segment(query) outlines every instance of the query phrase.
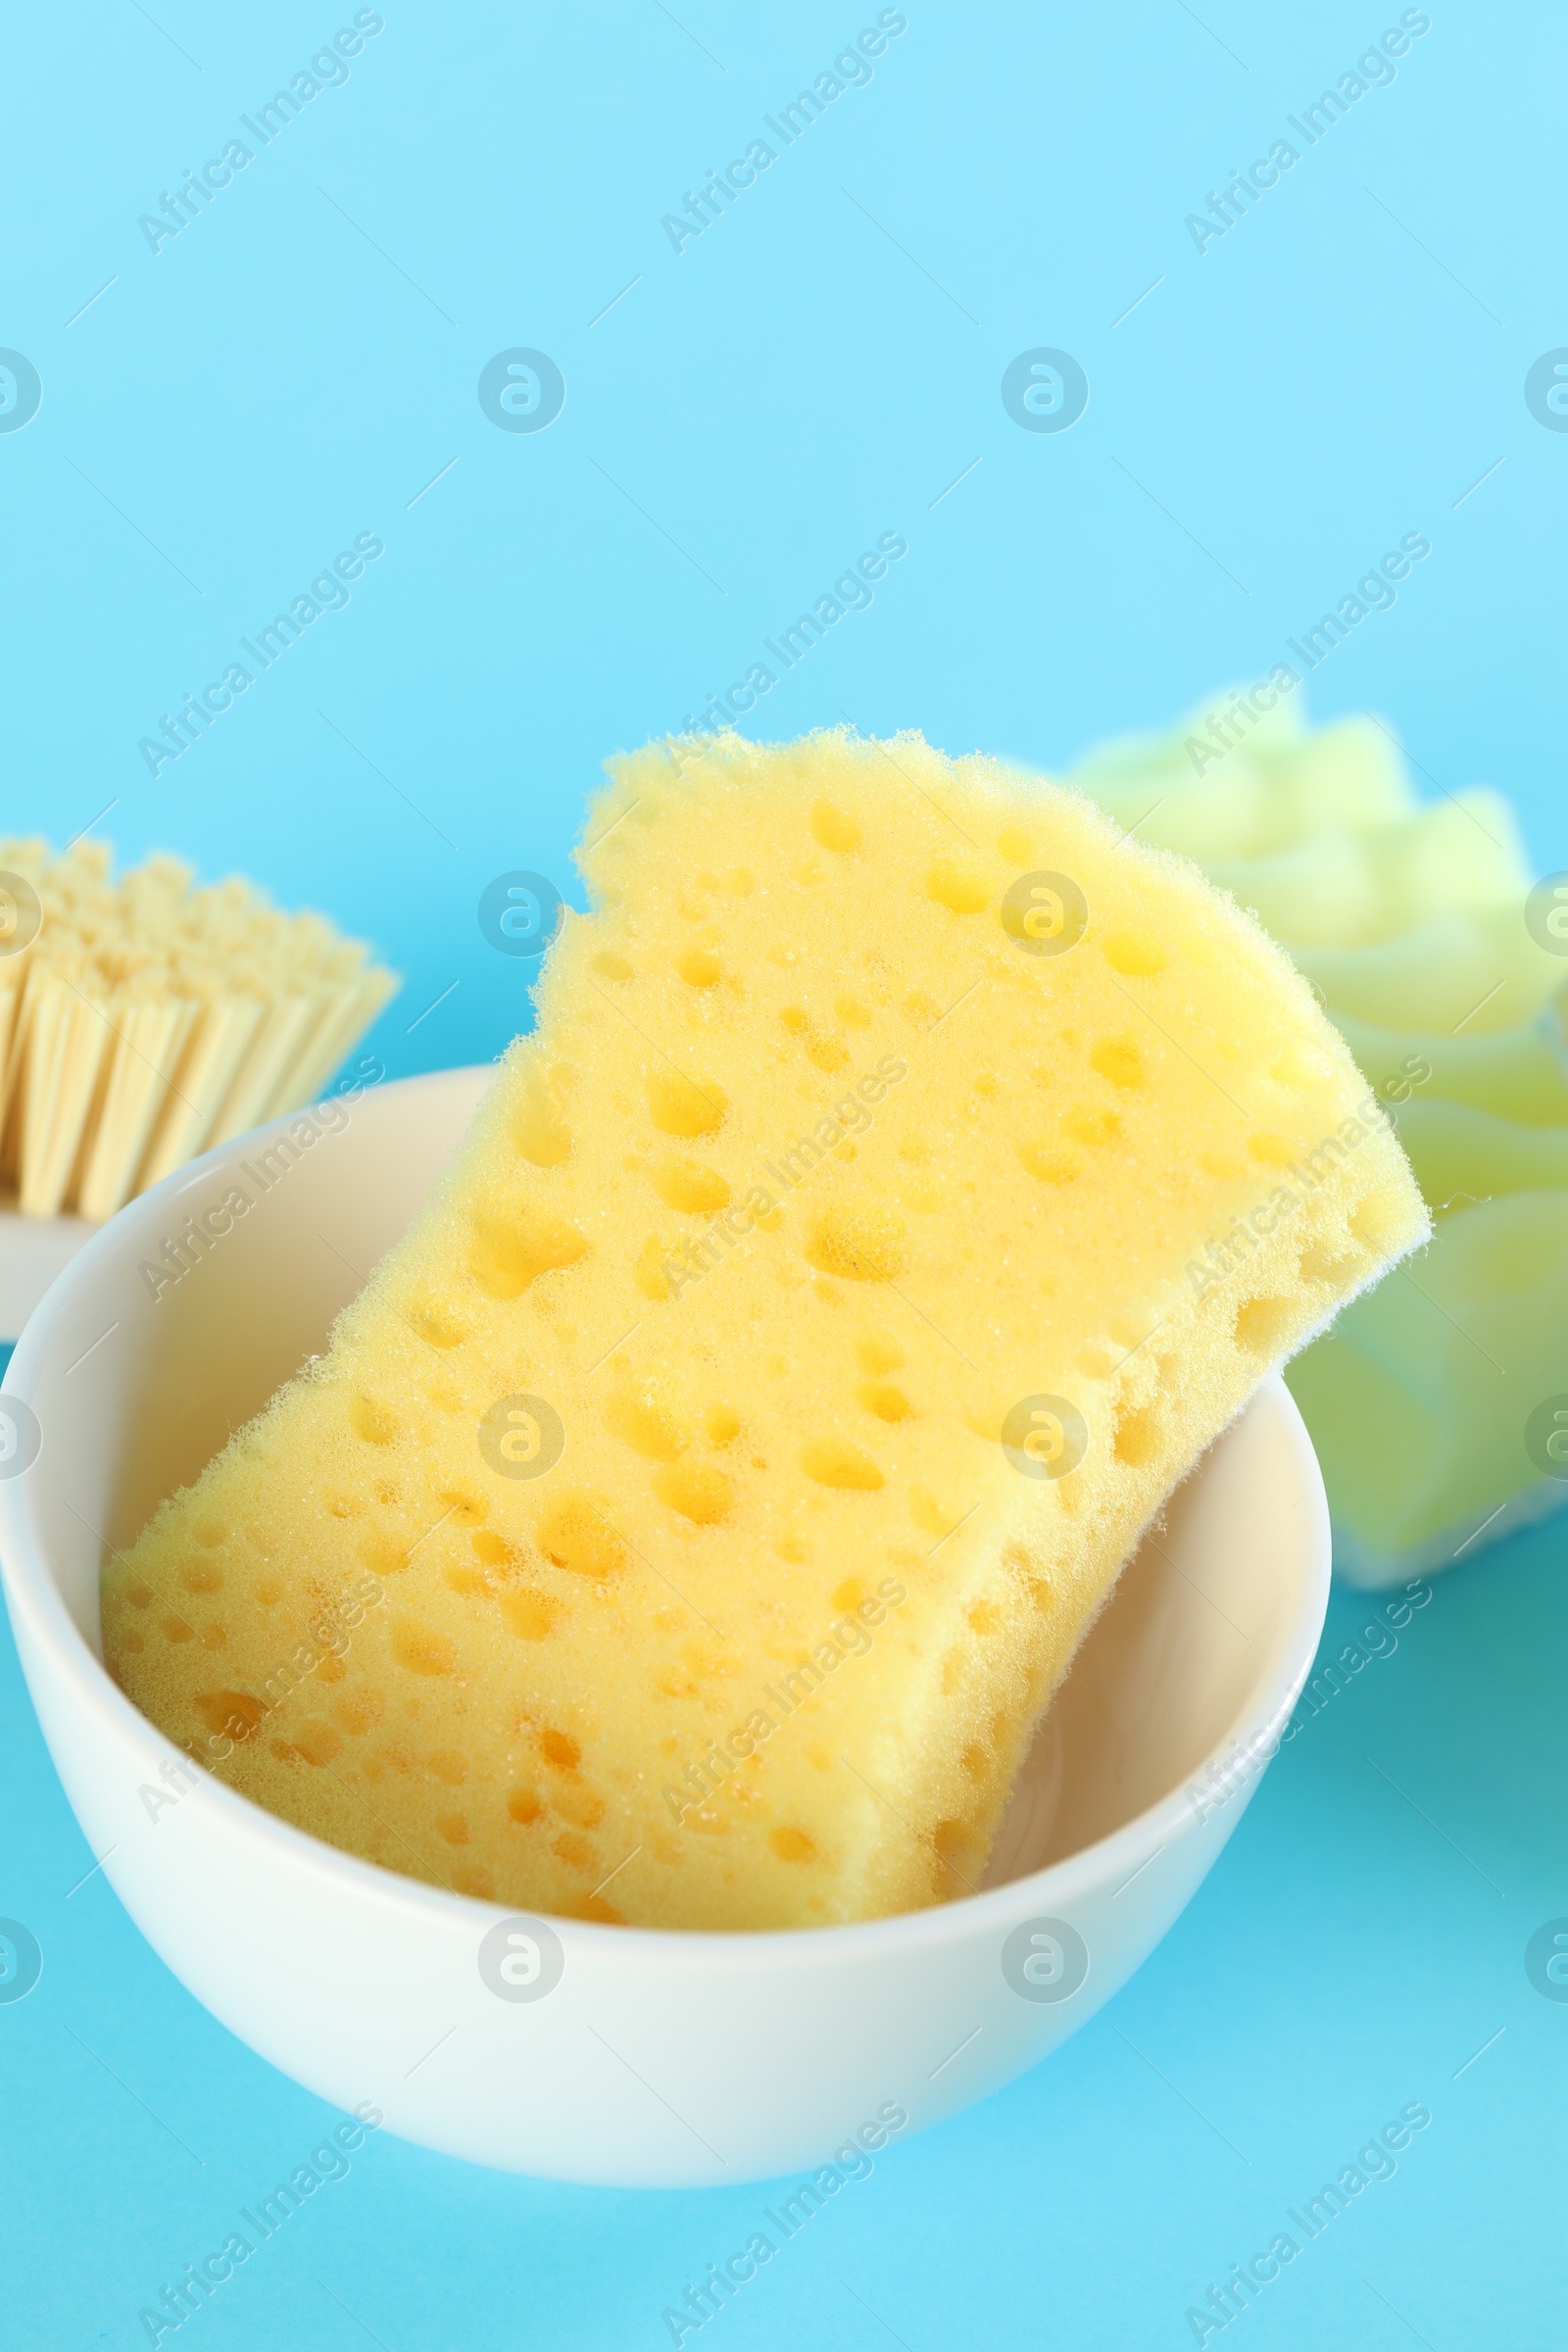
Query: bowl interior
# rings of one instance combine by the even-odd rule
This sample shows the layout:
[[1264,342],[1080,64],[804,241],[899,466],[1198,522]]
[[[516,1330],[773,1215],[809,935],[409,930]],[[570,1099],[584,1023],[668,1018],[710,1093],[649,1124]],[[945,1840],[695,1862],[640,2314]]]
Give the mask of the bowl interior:
[[[163,1496],[191,1479],[283,1381],[325,1347],[333,1320],[407,1228],[460,1138],[492,1072],[477,1068],[396,1083],[363,1096],[304,1144],[304,1128],[288,1121],[210,1155],[121,1211],[69,1267],[20,1347],[5,1385],[28,1396],[44,1433],[44,1448],[18,1503],[78,1634],[101,1658],[97,1576],[107,1548],[127,1546]],[[1121,1827],[1191,1777],[1280,1675],[1315,1578],[1302,1488],[1303,1437],[1282,1384],[1273,1380],[1197,1467],[1123,1575],[1032,1744],[992,1857],[985,1883],[994,1887],[1075,1852]],[[168,1246],[237,1187],[251,1204],[176,1280],[167,1279]],[[275,1148],[292,1131],[293,1156]]]
[[1194,1777],[1289,1670],[1289,1651],[1299,1645],[1303,1600],[1313,1589],[1309,1531],[1299,1504],[1303,1439],[1284,1383],[1274,1379],[1194,1468],[1122,1574],[1031,1743],[990,1859],[985,1886],[998,1886],[1062,1859],[1108,1836]]

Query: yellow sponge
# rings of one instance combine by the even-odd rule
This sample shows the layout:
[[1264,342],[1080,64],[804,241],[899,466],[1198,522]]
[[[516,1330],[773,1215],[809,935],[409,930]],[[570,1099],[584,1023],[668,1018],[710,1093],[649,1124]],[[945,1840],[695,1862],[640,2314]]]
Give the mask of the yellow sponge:
[[1400,1151],[1305,984],[1253,923],[1182,859],[1141,846],[1079,796],[901,737],[883,746],[836,733],[766,751],[732,737],[659,746],[615,762],[581,859],[597,911],[567,917],[540,983],[537,1031],[514,1044],[439,1193],[307,1370],[105,1571],[105,1652],[136,1702],[245,1793],[339,1845],[415,1876],[541,1911],[672,1927],[761,1930],[874,1917],[946,1899],[976,1885],[1029,1730],[1151,1515],[1265,1373],[1427,1227]]

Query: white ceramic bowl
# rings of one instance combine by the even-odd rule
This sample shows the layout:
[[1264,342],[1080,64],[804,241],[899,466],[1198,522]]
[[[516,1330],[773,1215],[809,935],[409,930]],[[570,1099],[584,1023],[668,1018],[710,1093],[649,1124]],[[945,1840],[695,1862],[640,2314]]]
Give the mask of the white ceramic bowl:
[[[212,1152],[125,1207],[69,1264],[29,1322],[4,1381],[0,1417],[30,1406],[42,1444],[27,1468],[0,1479],[0,1552],[17,1642],[46,1739],[87,1840],[137,1926],[187,1987],[245,2042],[298,2081],[344,2107],[373,2100],[397,2134],[494,2166],[584,2182],[669,2186],[772,2177],[934,2123],[1002,2087],[1076,2031],[1136,1969],[1186,1904],[1233,1830],[1307,1671],[1326,1607],[1330,1545],[1322,1486],[1304,1430],[1282,1384],[1271,1380],[1173,1500],[1164,1529],[1128,1568],[1035,1743],[982,1890],[939,1909],[859,1926],[726,1936],[554,1922],[564,1968],[543,1998],[528,1942],[509,1947],[500,1907],[433,1889],[328,1847],[199,1773],[126,1701],[100,1665],[99,1566],[323,1341],[332,1318],[411,1220],[464,1129],[489,1072],[463,1070],[389,1085],[357,1101],[184,1277],[159,1294],[140,1270],[292,1121]],[[485,1936],[516,1954],[497,1976]]]

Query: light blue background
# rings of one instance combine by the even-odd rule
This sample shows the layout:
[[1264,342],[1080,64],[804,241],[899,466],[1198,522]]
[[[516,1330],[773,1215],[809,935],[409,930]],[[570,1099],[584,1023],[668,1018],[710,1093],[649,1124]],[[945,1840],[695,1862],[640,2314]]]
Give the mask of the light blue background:
[[[161,845],[323,908],[389,954],[408,983],[372,1041],[394,1074],[495,1054],[525,1015],[524,973],[484,947],[473,909],[491,875],[520,865],[561,880],[601,758],[696,713],[884,530],[910,553],[765,700],[754,725],[779,735],[839,717],[1059,763],[1104,733],[1164,723],[1224,680],[1257,672],[1409,529],[1434,553],[1312,679],[1315,718],[1374,707],[1402,733],[1432,789],[1490,779],[1519,798],[1542,867],[1568,865],[1561,783],[1562,487],[1568,445],[1525,409],[1528,365],[1568,338],[1560,257],[1560,18],[1435,5],[1429,33],[1229,234],[1199,255],[1183,220],[1398,19],[1397,7],[1163,0],[1077,11],[910,3],[907,31],[713,227],[676,256],[659,221],[876,16],[844,0],[762,13],[714,0],[449,11],[394,3],[367,51],[179,236],[152,254],[136,222],[353,16],[288,1],[254,18],[184,0],[88,0],[6,32],[8,273],[0,334],[41,372],[40,412],[0,443],[6,828],[67,838],[94,817],[126,857]],[[1567,1909],[1562,1534],[1544,1530],[1443,1577],[1429,1608],[1282,1754],[1211,1882],[1139,1979],[1052,2064],[967,2118],[882,2157],[711,2325],[732,2347],[1180,2346],[1184,2312],[1410,2099],[1430,2105],[1432,2127],[1237,2323],[1254,2347],[1545,2346],[1561,2342],[1567,2009],[1531,1989],[1521,1956],[1532,1929]],[[0,1904],[43,1943],[38,1988],[0,2011],[0,2300],[19,2347],[139,2343],[136,2312],[322,2137],[327,2112],[230,2039],[163,1970],[89,1868],[5,1648]],[[379,2137],[191,2323],[210,2349],[664,2344],[660,2309],[747,2235],[767,2193],[597,2194],[488,2175]],[[192,750],[152,781],[136,743],[362,531],[387,553]],[[1091,379],[1088,413],[1065,434],[1021,432],[998,397],[1005,364],[1040,344],[1069,350]],[[542,347],[565,373],[565,410],[545,433],[499,432],[478,408],[479,368],[510,346]],[[1336,1599],[1334,1648],[1365,1611]]]

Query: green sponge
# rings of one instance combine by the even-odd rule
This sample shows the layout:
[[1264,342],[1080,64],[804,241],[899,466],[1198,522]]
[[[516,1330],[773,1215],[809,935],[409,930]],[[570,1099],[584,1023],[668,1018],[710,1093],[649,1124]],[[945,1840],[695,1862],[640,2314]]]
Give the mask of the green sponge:
[[1350,1306],[1331,1331],[1296,1359],[1287,1376],[1325,1467],[1336,1525],[1336,1567],[1349,1582],[1378,1586],[1441,1568],[1568,1501],[1568,1460],[1558,1464],[1546,1446],[1542,1408],[1568,1391],[1568,1190],[1516,1192],[1445,1218],[1428,1254]]
[[1286,945],[1325,1004],[1398,1129],[1437,1225],[1428,1254],[1348,1308],[1330,1333],[1297,1358],[1288,1376],[1321,1458],[1334,1521],[1336,1568],[1352,1583],[1391,1584],[1466,1557],[1568,1498],[1568,1466],[1548,1445],[1556,1402],[1568,1403],[1568,968],[1521,920],[1532,876],[1513,809],[1497,792],[1473,787],[1422,808],[1391,730],[1369,717],[1305,732],[1298,693],[1252,724],[1237,694],[1220,694],[1170,734],[1104,745],[1082,760],[1074,779],[1142,839],[1190,855]]

